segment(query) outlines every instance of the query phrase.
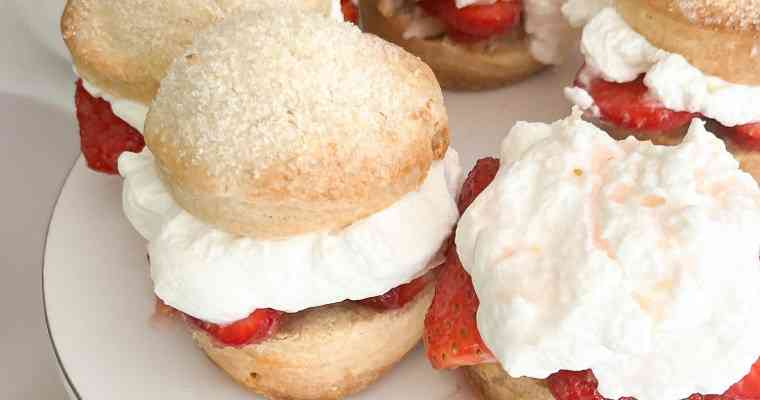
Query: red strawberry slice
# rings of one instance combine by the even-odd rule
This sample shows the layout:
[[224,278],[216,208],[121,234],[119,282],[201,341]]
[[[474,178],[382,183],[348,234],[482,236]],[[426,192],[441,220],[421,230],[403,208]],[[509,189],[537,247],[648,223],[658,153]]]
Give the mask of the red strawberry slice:
[[[556,400],[605,400],[597,391],[598,383],[594,375],[589,369],[585,371],[560,371],[549,376],[547,382],[550,390]],[[694,394],[688,397],[688,400],[760,400],[760,359],[758,359],[749,373],[739,382],[730,387],[723,395],[712,395]],[[628,400],[633,398],[622,398]]]
[[729,388],[724,395],[738,400],[756,400],[760,399],[760,357],[752,367],[749,373],[740,381]]
[[478,331],[476,321],[476,314],[479,303],[472,284],[471,278],[463,268],[456,252],[455,246],[451,246],[447,254],[447,259],[440,274],[433,301],[425,319],[423,339],[427,350],[427,356],[434,368],[439,369],[473,365],[495,361],[494,357],[483,341]]
[[84,88],[81,79],[76,84],[76,93],[75,97],[76,113],[80,129],[81,150],[88,164],[91,169],[109,174],[118,174],[117,161],[119,156],[123,151],[141,152],[145,144],[142,135],[124,121],[114,115],[110,104],[102,99],[91,96]]
[[269,309],[257,309],[246,318],[228,325],[219,325],[199,320],[189,316],[187,318],[197,326],[208,333],[223,344],[230,346],[239,346],[259,343],[265,340],[274,334],[281,321],[283,313],[280,311]]
[[[488,38],[494,35],[503,33],[519,24],[522,10],[522,0],[502,0],[490,5],[472,5],[460,9],[456,7],[455,0],[423,0],[418,4],[428,13],[439,18],[453,31],[482,39]],[[456,34],[451,39],[456,39]]]
[[341,7],[344,18],[344,21],[350,22],[356,24],[358,23],[359,15],[359,11],[356,5],[355,6],[351,0],[341,0]]
[[[494,357],[483,341],[477,329],[476,317],[479,301],[474,291],[471,278],[463,268],[454,245],[448,250],[446,259],[439,276],[433,301],[425,319],[423,340],[427,350],[427,355],[433,367],[438,369],[480,364],[495,361]],[[461,212],[473,201],[476,196],[490,184],[498,169],[499,161],[491,158],[478,161],[465,182],[459,200],[459,205]]]
[[549,376],[547,381],[550,391],[556,400],[605,400],[597,391],[598,383],[593,373],[589,370],[576,372],[563,370]]
[[500,164],[499,160],[494,158],[484,158],[477,161],[476,165],[469,173],[461,189],[458,202],[460,214],[464,212],[474,200],[494,179],[498,171]]
[[751,124],[741,125],[734,128],[734,140],[738,143],[744,146],[748,147],[752,149],[760,149],[760,123],[755,123]]
[[[225,345],[236,346],[259,343],[265,340],[275,333],[284,314],[280,311],[269,309],[257,309],[246,318],[227,325],[220,325],[200,320],[185,314],[187,319]],[[382,295],[359,301],[361,303],[380,310],[389,310],[403,307],[425,288],[429,283],[435,279],[435,272],[430,272],[406,284],[395,288]],[[157,299],[157,311],[163,314],[177,311],[166,305],[161,301]]]
[[402,307],[416,297],[427,285],[435,279],[435,272],[432,271],[405,284],[392,289],[382,295],[358,301],[361,303],[381,311],[397,309]]
[[643,82],[643,75],[633,81],[624,83],[617,83],[609,82],[597,77],[588,82],[579,78],[587,73],[582,68],[574,85],[588,91],[599,110],[602,120],[618,127],[638,131],[668,131],[683,126],[699,115],[694,113],[673,111],[666,108],[649,96],[648,89]]

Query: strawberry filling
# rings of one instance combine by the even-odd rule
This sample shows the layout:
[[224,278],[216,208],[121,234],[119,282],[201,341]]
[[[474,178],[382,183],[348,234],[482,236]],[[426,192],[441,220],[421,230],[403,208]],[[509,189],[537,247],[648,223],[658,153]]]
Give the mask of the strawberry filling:
[[207,322],[186,315],[187,320],[194,324],[197,327],[203,330],[223,344],[230,346],[239,346],[259,343],[265,340],[275,333],[281,321],[283,314],[281,311],[269,309],[257,309],[246,318],[227,325],[220,325]]
[[[470,277],[463,268],[456,251],[455,246],[451,246],[448,252],[437,283],[434,298],[425,318],[423,340],[427,350],[427,355],[434,368],[454,368],[465,365],[472,365],[496,361],[484,343],[477,329],[476,314],[479,304]],[[492,158],[479,160],[464,182],[458,202],[461,214],[495,177],[499,167],[499,161]]]
[[[222,344],[228,346],[241,346],[260,343],[266,340],[275,334],[288,314],[281,311],[270,309],[256,309],[247,318],[225,325],[216,324],[197,319],[167,305],[157,298],[155,312],[157,316],[180,316],[195,327],[206,332]],[[382,295],[358,301],[357,302],[381,312],[401,308],[412,300],[431,282],[435,280],[436,272],[432,271],[408,283],[392,289]]]
[[437,369],[454,368],[467,365],[474,365],[496,361],[494,357],[483,342],[476,325],[476,314],[479,303],[472,284],[471,278],[463,268],[457,254],[455,246],[451,246],[447,254],[447,258],[440,275],[433,301],[425,319],[423,340],[427,350],[427,355],[433,367]]
[[500,35],[519,25],[522,11],[522,0],[502,0],[490,5],[473,5],[458,9],[454,0],[423,0],[418,4],[425,12],[440,19],[445,25],[450,38],[455,41],[468,43],[485,40],[497,35]]
[[358,23],[359,15],[359,11],[356,5],[350,0],[341,0],[341,7],[342,13],[344,17],[344,21],[350,22],[356,24]]
[[125,151],[139,153],[145,145],[143,137],[140,133],[114,114],[110,105],[107,101],[92,96],[84,89],[81,79],[76,82],[76,92],[75,96],[76,114],[80,130],[81,150],[89,168],[103,173],[114,174],[118,173],[117,161],[120,154]]
[[609,82],[597,77],[590,79],[584,79],[588,74],[584,66],[573,84],[578,87],[586,90],[593,99],[599,111],[599,118],[603,121],[618,127],[638,131],[669,131],[685,125],[699,114],[672,111],[661,105],[648,95],[648,89],[644,84],[642,75],[632,82],[618,83]]
[[[560,371],[547,377],[548,388],[556,400],[607,400],[597,391],[598,383],[592,371],[587,370],[578,372],[570,371]],[[750,373],[737,383],[732,386],[722,395],[710,395],[694,394],[688,397],[688,400],[755,400],[760,399],[760,358],[751,368]],[[625,400],[633,398],[623,398],[620,400]]]
[[760,123],[755,123],[753,124],[742,125],[734,128],[732,137],[735,142],[746,148],[753,150],[760,150]]
[[435,279],[435,271],[432,271],[406,284],[396,287],[381,295],[358,301],[360,303],[380,311],[397,309],[401,308],[412,300],[431,282]]
[[[476,316],[479,303],[471,278],[463,268],[456,252],[455,246],[451,246],[436,285],[434,298],[426,316],[423,336],[427,357],[435,369],[448,369],[497,361],[483,341],[477,329]],[[560,371],[547,377],[548,387],[556,400],[606,400],[597,392],[598,382],[591,370],[577,372],[569,371]],[[480,159],[463,184],[459,200],[460,213],[464,211],[472,202],[493,180],[499,168],[499,161],[492,158]],[[760,400],[760,358],[742,380],[732,386],[723,395],[708,395],[694,394],[687,400]]]
[[[578,73],[574,85],[587,91],[592,98],[599,112],[598,118],[604,122],[625,129],[643,132],[667,132],[685,126],[694,118],[701,117],[702,114],[669,110],[660,104],[648,94],[648,89],[643,82],[644,76],[640,76],[634,81],[622,83],[617,83],[606,81],[598,77],[589,78],[590,74],[588,70],[584,65]],[[760,150],[760,123],[754,123],[727,129],[732,139],[743,147],[754,150]]]

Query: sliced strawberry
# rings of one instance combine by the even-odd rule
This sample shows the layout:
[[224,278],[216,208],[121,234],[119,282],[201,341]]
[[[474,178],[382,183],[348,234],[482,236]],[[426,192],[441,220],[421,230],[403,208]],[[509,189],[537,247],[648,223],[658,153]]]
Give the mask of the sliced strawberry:
[[639,131],[668,131],[683,126],[699,115],[694,113],[673,111],[666,108],[649,96],[648,89],[643,82],[643,75],[634,81],[623,83],[615,83],[606,81],[600,78],[595,78],[588,82],[579,78],[587,72],[583,68],[575,82],[575,85],[588,91],[599,110],[601,119],[606,122],[621,128]]
[[356,5],[350,0],[341,0],[341,7],[344,18],[344,21],[351,22],[357,25],[359,17],[359,11]]
[[734,128],[734,140],[741,145],[752,149],[756,149],[760,150],[760,123],[754,123],[752,124],[741,125]]
[[[589,369],[585,371],[561,371],[549,376],[547,382],[550,390],[556,400],[605,400],[597,391],[598,383],[594,375]],[[722,395],[712,395],[694,394],[688,397],[688,400],[760,400],[760,358],[753,366],[749,374],[740,381],[732,386]],[[622,398],[626,400],[632,400],[632,398]]]
[[91,96],[84,88],[81,79],[76,83],[76,93],[75,97],[76,113],[80,129],[81,150],[90,168],[94,170],[110,174],[118,174],[117,161],[119,156],[123,151],[141,152],[145,144],[142,135],[124,121],[114,115],[110,104],[102,99]]
[[494,179],[498,171],[500,163],[498,159],[488,157],[478,160],[475,166],[468,175],[461,189],[458,202],[460,214],[464,212],[474,200]]
[[188,319],[201,329],[208,333],[223,344],[230,346],[239,346],[258,343],[263,341],[270,337],[276,330],[279,325],[283,312],[270,309],[257,309],[246,318],[228,325],[218,325],[196,319],[188,316]]
[[[477,329],[476,317],[479,301],[474,291],[471,278],[463,268],[456,251],[455,246],[451,246],[447,253],[446,261],[440,272],[433,301],[425,319],[423,340],[427,350],[427,355],[434,368],[454,368],[467,365],[473,365],[495,361],[494,357],[483,341]],[[460,212],[464,210],[474,199],[493,180],[499,165],[498,159],[480,159],[465,181],[459,200]]]
[[[455,0],[422,0],[418,4],[429,14],[439,18],[453,31],[482,39],[503,33],[519,24],[522,11],[522,0],[502,0],[490,5],[472,5],[460,9],[456,7]],[[451,39],[457,39],[455,34]]]
[[405,284],[392,289],[382,295],[358,301],[362,304],[369,306],[378,310],[391,310],[400,308],[416,297],[427,285],[435,279],[435,270],[428,273]]
[[738,400],[756,400],[760,399],[760,357],[752,367],[749,373],[740,381],[729,388],[724,395]]
[[593,373],[589,370],[576,372],[563,370],[549,376],[547,380],[550,391],[556,400],[605,400],[597,391],[598,383]]
[[447,254],[447,258],[439,277],[433,301],[425,319],[423,340],[425,344],[428,358],[434,368],[439,369],[473,365],[495,361],[494,357],[483,341],[477,328],[476,319],[476,314],[479,303],[472,284],[471,278],[463,268],[456,252],[455,246],[451,246]]

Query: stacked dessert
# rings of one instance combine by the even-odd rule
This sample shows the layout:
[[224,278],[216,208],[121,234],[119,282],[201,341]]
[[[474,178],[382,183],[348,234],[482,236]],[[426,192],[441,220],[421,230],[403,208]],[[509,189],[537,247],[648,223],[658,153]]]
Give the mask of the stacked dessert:
[[243,385],[274,399],[336,399],[363,389],[402,358],[420,340],[425,312],[433,295],[434,272],[458,216],[455,200],[460,171],[456,153],[449,148],[448,123],[439,86],[428,66],[396,46],[360,32],[355,26],[308,12],[265,9],[228,18],[198,35],[169,69],[152,104],[145,125],[146,148],[140,154],[123,153],[118,162],[124,179],[124,211],[134,226],[148,241],[151,274],[158,299],[185,318],[198,345],[222,368]]
[[554,65],[561,62],[565,53],[574,46],[575,35],[563,16],[563,11],[574,25],[580,24],[589,16],[594,14],[607,0],[582,1],[572,0],[361,0],[360,5],[363,25],[369,31],[398,44],[420,57],[431,66],[444,88],[475,90],[499,87],[531,75],[548,65]]
[[563,400],[634,398],[640,400],[673,399],[760,399],[760,322],[756,311],[760,305],[758,254],[760,233],[760,190],[754,179],[742,170],[720,140],[694,119],[680,146],[660,146],[630,138],[618,142],[576,114],[555,124],[517,123],[503,142],[500,160],[482,159],[466,180],[458,202],[464,211],[456,232],[455,246],[448,253],[425,324],[424,338],[429,359],[435,368],[463,368],[485,399],[501,400],[529,398]]
[[681,141],[692,118],[699,117],[710,121],[711,129],[722,137],[730,150],[742,163],[742,168],[760,178],[760,106],[760,63],[758,37],[760,30],[760,3],[752,1],[674,0],[617,0],[615,7],[606,8],[591,20],[584,29],[581,42],[585,63],[572,87],[565,92],[573,102],[587,111],[587,116],[598,121],[617,139],[630,135],[664,144],[675,144]]

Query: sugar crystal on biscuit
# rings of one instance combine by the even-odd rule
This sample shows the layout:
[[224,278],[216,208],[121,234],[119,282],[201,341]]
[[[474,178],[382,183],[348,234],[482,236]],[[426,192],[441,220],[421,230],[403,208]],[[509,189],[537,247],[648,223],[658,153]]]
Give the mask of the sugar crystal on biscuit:
[[757,30],[760,26],[760,0],[677,0],[677,4],[686,17],[693,22],[701,22],[708,25],[723,26],[741,30]]

